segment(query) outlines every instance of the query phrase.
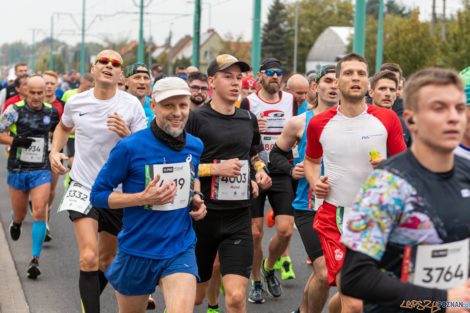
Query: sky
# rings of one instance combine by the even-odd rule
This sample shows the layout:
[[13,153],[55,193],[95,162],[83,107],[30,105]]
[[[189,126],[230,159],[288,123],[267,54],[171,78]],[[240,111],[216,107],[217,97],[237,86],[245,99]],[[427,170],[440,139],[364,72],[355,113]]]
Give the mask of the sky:
[[[50,36],[51,16],[54,20],[54,37],[70,44],[75,44],[81,42],[81,24],[82,0],[17,0],[13,1],[2,1],[2,16],[0,20],[0,28],[2,32],[0,39],[0,44],[12,42],[19,40],[32,43],[34,30],[36,42]],[[86,41],[101,42],[105,37],[115,41],[122,39],[138,40],[139,30],[139,10],[140,0],[86,0],[86,20],[87,30]],[[144,16],[144,36],[147,41],[151,36],[155,44],[163,45],[171,29],[172,44],[185,35],[192,35],[194,2],[189,0],[144,0],[145,10],[150,14]],[[236,37],[240,35],[247,41],[251,41],[252,36],[253,4],[254,0],[202,0],[201,32],[213,27],[223,38],[229,33]],[[421,19],[429,19],[431,12],[431,0],[396,0],[411,7],[419,6],[421,10]],[[461,7],[461,0],[447,0],[447,12],[452,13]],[[268,9],[274,0],[262,0],[262,23],[266,23]],[[442,0],[436,0],[438,13],[442,12]],[[122,14],[113,15],[117,12],[126,12]],[[285,0],[286,4],[295,0]]]

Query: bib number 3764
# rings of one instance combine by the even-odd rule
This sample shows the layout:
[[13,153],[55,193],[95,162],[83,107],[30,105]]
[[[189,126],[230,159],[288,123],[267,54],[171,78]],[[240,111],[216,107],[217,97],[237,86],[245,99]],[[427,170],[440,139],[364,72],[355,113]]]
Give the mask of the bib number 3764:
[[469,272],[468,268],[469,264],[469,238],[464,240],[438,245],[431,245],[407,246],[405,247],[402,271],[402,281],[409,282],[418,285],[426,287],[445,289],[453,288],[463,284],[467,281]]

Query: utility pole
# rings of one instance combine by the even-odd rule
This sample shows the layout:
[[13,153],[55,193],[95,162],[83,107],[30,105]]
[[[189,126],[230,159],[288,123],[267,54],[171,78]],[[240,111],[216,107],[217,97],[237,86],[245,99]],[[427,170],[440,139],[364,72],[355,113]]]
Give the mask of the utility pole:
[[144,48],[143,29],[143,20],[144,4],[144,0],[140,0],[140,17],[139,36],[138,55],[138,60],[136,60],[140,63],[143,63],[144,61]]
[[198,68],[199,68],[200,50],[200,26],[201,22],[200,18],[201,14],[201,4],[200,0],[195,0],[194,26],[193,28],[192,57],[192,65]]
[[383,30],[384,10],[384,0],[380,0],[379,9],[379,21],[377,37],[376,59],[376,64],[375,73],[379,72],[381,64],[382,64],[383,50]]
[[443,9],[442,26],[442,38],[445,42],[446,40],[446,0],[443,0]]
[[434,31],[437,20],[436,11],[436,0],[432,0],[432,16],[430,28],[430,32],[431,36],[434,36]]
[[31,65],[30,67],[33,74],[35,71],[35,49],[36,51],[35,42],[35,33],[36,29],[32,29],[32,42],[31,61]]
[[366,12],[366,5],[365,0],[356,0],[355,14],[354,23],[354,32],[353,51],[363,56],[364,56],[365,52],[365,34]]
[[254,76],[256,77],[259,67],[261,55],[261,17],[260,19],[261,13],[261,0],[254,0],[253,30],[252,47],[251,60],[251,64]]
[[51,16],[51,26],[50,43],[50,55],[49,70],[53,71],[53,51],[54,47],[53,30],[53,13]]
[[80,73],[82,77],[85,71],[85,25],[86,5],[86,0],[83,0],[82,5],[82,38],[81,45],[80,64]]
[[296,73],[297,71],[297,58],[298,40],[298,1],[296,1],[295,8],[295,24],[294,43],[294,52],[293,69],[293,73]]
[[172,24],[170,24],[170,28],[167,45],[168,53],[167,52],[168,60],[168,76],[170,76],[173,74],[172,67],[172,59],[171,42],[172,32],[171,30]]

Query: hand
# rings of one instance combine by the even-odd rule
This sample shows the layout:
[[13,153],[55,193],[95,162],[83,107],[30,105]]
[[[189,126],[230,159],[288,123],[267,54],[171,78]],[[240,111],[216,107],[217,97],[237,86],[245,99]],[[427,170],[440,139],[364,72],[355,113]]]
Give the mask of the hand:
[[292,174],[291,174],[293,178],[297,180],[305,177],[304,165],[302,161],[301,163],[296,164],[294,168],[293,169]]
[[320,177],[320,179],[315,182],[314,188],[315,196],[320,199],[324,199],[328,196],[330,187],[331,186],[327,183],[326,182],[328,178],[327,176],[322,176],[324,177]]
[[142,200],[142,205],[161,205],[169,203],[173,201],[176,194],[177,188],[173,181],[171,180],[168,181],[160,187],[155,186],[160,179],[160,175],[157,175],[147,186],[144,191],[139,194]]
[[24,137],[22,138],[18,137],[14,137],[13,140],[11,147],[12,149],[17,148],[23,148],[27,149],[31,146],[34,141],[34,139]]
[[131,132],[128,128],[123,119],[122,120],[116,112],[115,113],[108,116],[107,125],[108,129],[115,132],[116,133],[122,138],[123,138],[131,134]]
[[386,160],[386,157],[382,157],[384,156],[380,157],[374,160],[370,160],[370,163],[373,168],[374,169],[380,165],[380,164]]
[[[450,302],[462,302],[465,304],[469,302],[470,300],[470,280],[467,280],[463,285],[450,289],[447,292],[447,301]],[[469,308],[465,309],[464,307],[461,307],[457,308],[447,308],[445,312],[449,313],[449,312],[453,313],[470,312]]]
[[211,174],[216,176],[220,176],[236,178],[240,175],[243,164],[240,162],[238,158],[234,158],[236,159],[231,159],[224,161],[220,163],[216,163],[212,165]]
[[270,188],[272,186],[272,182],[271,178],[266,172],[264,169],[260,169],[256,174],[255,176],[256,182],[259,186],[260,187],[265,190]]
[[262,132],[267,130],[267,120],[262,116],[261,115],[258,119],[258,123],[259,131]]
[[65,168],[62,163],[62,160],[66,160],[70,159],[64,154],[59,152],[50,152],[49,157],[51,167],[51,171],[55,173],[56,174],[63,175],[67,173],[70,169],[69,168]]
[[257,198],[259,194],[259,190],[258,185],[255,181],[251,180],[252,192],[253,198]]
[[198,194],[195,194],[193,198],[192,205],[191,204],[192,209],[189,213],[194,220],[197,221],[202,219],[206,216],[207,212],[204,202]]

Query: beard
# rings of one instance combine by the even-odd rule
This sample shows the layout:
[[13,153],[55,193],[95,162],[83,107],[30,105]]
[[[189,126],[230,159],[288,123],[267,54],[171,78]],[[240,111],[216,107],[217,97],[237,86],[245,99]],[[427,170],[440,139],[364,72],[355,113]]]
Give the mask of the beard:
[[205,102],[206,99],[205,99],[201,97],[203,99],[201,100],[196,99],[198,98],[190,97],[190,101],[196,105],[200,105]]
[[354,94],[354,95],[349,92],[349,90],[345,90],[340,86],[339,90],[344,99],[350,102],[354,103],[359,102],[363,100],[367,92],[367,90],[365,89],[359,94]]
[[[181,135],[183,133],[186,123],[187,122],[184,122],[183,123],[179,129],[173,129],[166,120],[162,120],[161,122],[160,120],[161,125],[161,129],[166,133],[173,137],[177,137]],[[183,121],[183,119],[181,120]]]
[[268,93],[273,94],[278,93],[280,89],[280,82],[275,82],[277,81],[271,82],[269,82],[269,79],[262,79],[261,82],[262,88],[268,92]]

